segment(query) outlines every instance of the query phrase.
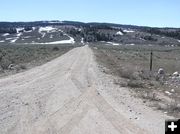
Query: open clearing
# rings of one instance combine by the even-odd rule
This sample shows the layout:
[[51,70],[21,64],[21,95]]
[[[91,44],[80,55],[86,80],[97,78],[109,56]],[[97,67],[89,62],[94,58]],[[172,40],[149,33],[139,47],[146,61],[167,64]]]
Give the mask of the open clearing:
[[5,134],[120,134],[118,133],[127,134],[164,134],[164,122],[167,116],[159,111],[155,111],[143,104],[142,99],[134,98],[130,91],[126,88],[119,87],[118,85],[113,83],[113,76],[107,74],[103,74],[95,61],[95,58],[91,49],[87,46],[74,48],[64,55],[49,62],[41,66],[36,67],[25,72],[20,73],[0,79],[0,133]]

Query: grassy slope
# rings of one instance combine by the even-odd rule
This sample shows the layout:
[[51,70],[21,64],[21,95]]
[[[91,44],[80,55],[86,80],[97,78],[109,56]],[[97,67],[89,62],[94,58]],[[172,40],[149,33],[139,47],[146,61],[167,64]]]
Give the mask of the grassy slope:
[[[65,53],[71,49],[75,47],[76,46],[70,45],[0,45],[0,76],[18,72],[26,69],[31,68],[35,66],[40,65],[57,57]],[[14,64],[16,66],[14,70],[7,69],[10,64]]]
[[[119,77],[120,79],[114,81],[121,86],[125,86],[130,87],[132,91],[136,91],[136,95],[142,98],[146,101],[153,101],[157,108],[174,115],[177,116],[180,111],[180,107],[176,105],[180,102],[180,85],[173,84],[169,83],[170,84],[165,84],[171,74],[176,71],[180,71],[180,48],[170,48],[155,46],[151,47],[143,46],[112,46],[92,45],[92,48],[95,54],[96,59],[101,66],[105,67],[104,72],[110,74],[112,74]],[[160,67],[164,68],[166,72],[166,80],[162,81],[157,81],[156,76],[157,72]],[[153,73],[149,73],[149,57],[152,49],[154,54],[153,59]],[[171,89],[175,89],[175,93],[170,96],[164,93],[167,91],[171,92]],[[158,95],[160,94],[166,98],[170,98],[171,102],[165,101]]]

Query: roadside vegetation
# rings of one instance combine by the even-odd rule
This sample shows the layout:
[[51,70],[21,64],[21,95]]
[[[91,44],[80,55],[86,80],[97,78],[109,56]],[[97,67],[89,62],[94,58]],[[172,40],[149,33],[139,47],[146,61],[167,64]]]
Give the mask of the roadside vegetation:
[[9,45],[5,44],[7,45],[0,45],[0,76],[2,76],[12,74],[26,70],[35,66],[37,66],[47,62],[55,58],[60,56],[70,50],[76,46],[70,45],[28,45]]
[[[151,46],[137,46],[139,45],[131,46],[123,45],[117,46],[103,45],[96,43],[91,45],[96,57],[96,59],[100,66],[103,71],[108,74],[114,75],[118,78],[114,80],[114,83],[120,85],[120,87],[127,87],[133,90],[130,91],[135,91],[135,96],[142,98],[144,103],[147,103],[152,106],[170,115],[179,116],[180,110],[180,76],[176,73],[180,72],[180,47],[173,47]],[[150,54],[153,50],[153,69],[154,70],[150,71]],[[160,68],[164,71],[163,75],[159,74]],[[173,76],[175,72],[178,76]]]

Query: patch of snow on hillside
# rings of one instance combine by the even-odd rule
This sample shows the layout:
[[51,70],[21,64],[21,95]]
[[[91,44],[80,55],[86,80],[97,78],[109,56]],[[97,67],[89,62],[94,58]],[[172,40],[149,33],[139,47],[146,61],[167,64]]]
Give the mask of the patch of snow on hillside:
[[18,37],[17,37],[9,42],[14,43],[18,40]]
[[81,38],[81,43],[84,44],[84,38]]
[[53,37],[53,35],[50,35],[51,40]]
[[180,40],[177,41],[180,43]]
[[134,46],[136,44],[131,43],[133,44],[125,44],[128,46]]
[[19,32],[25,29],[23,28],[16,28],[17,33],[21,33]]
[[23,34],[21,33],[19,33],[15,36],[19,37]]
[[14,39],[9,42],[14,43],[19,39],[19,38],[22,34],[23,33],[19,33],[15,36],[17,37],[12,38]]
[[46,34],[47,33],[42,33],[42,38],[44,38]]
[[70,37],[72,36],[67,35],[69,38],[69,40],[65,40],[54,42],[51,43],[62,44],[74,44],[75,42],[74,38]]
[[123,32],[130,33],[136,32],[132,30],[123,30]]
[[65,32],[64,35],[69,37],[69,40],[64,40],[65,42],[69,42],[70,44],[74,44],[75,42],[74,38],[73,38],[67,34]]
[[115,34],[118,35],[122,35],[124,34],[120,31],[119,31]]
[[6,41],[2,40],[1,39],[0,43],[2,43]]
[[46,26],[48,27],[40,27],[39,29],[39,33],[45,32],[49,32],[48,33],[53,31],[57,29],[50,26]]
[[72,39],[68,40],[65,40],[52,42],[42,43],[45,44],[74,44],[74,40]]
[[24,36],[26,37],[22,37],[25,39],[31,38],[31,36]]
[[13,37],[11,38],[7,38],[4,40],[11,40],[16,38],[17,37]]
[[42,38],[44,38],[46,34],[46,32],[49,33],[57,31],[56,30],[56,28],[51,27],[53,26],[48,26],[46,27],[41,27],[39,28],[39,32],[42,36]]
[[58,31],[64,33],[60,28]]
[[109,42],[107,42],[107,43],[115,46],[120,45],[119,43]]
[[11,35],[8,33],[4,33],[6,34],[1,35],[5,37],[6,36]]
[[[69,38],[69,40],[64,40],[51,42],[41,43],[33,42],[30,44],[74,44],[75,42],[73,37],[72,39],[72,37],[66,34],[66,36],[70,37]],[[27,44],[29,44],[28,42]],[[26,44],[26,43],[25,42],[25,44]]]

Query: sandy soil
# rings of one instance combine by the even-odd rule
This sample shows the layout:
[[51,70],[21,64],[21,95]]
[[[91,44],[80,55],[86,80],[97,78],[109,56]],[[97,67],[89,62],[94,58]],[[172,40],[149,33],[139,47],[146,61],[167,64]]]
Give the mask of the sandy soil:
[[154,111],[150,108],[144,105],[140,99],[134,98],[128,90],[124,88],[121,88],[117,85],[113,84],[113,76],[108,75],[101,72],[96,63],[92,51],[88,46],[76,48],[54,60],[43,65],[21,73],[3,78],[0,79],[0,134],[164,134],[164,122],[167,116],[157,111]]

